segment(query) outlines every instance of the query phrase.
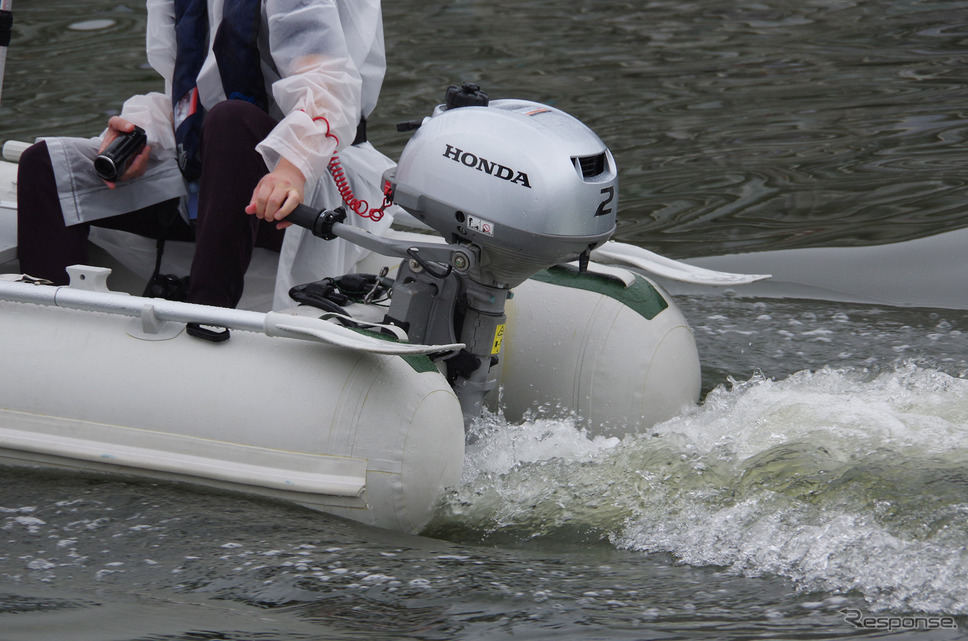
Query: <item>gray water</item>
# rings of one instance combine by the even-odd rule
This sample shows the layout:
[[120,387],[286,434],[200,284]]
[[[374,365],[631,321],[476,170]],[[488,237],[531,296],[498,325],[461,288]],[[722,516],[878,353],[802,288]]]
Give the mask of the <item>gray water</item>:
[[[0,639],[650,639],[963,638],[968,615],[968,300],[929,307],[876,304],[860,290],[856,300],[748,295],[737,291],[685,291],[676,297],[695,332],[703,365],[703,403],[639,435],[612,440],[585,434],[571,418],[539,413],[519,425],[489,416],[470,448],[461,484],[444,498],[429,529],[418,537],[382,532],[278,503],[115,477],[0,469]],[[385,4],[390,71],[369,131],[375,144],[394,158],[407,140],[393,124],[425,115],[450,83],[476,80],[494,97],[522,97],[556,105],[588,123],[614,151],[622,176],[619,239],[679,258],[810,247],[892,246],[964,228],[968,3],[893,0],[611,2],[453,2],[442,5],[409,0]],[[127,95],[159,88],[142,54],[143,7],[127,1],[18,0],[0,111],[0,138],[96,134]],[[928,251],[906,270],[927,275],[940,261],[955,281],[965,267],[962,253]],[[840,289],[864,290],[859,274],[844,272]],[[891,278],[884,264],[865,269]],[[866,630],[850,622],[875,616]]]

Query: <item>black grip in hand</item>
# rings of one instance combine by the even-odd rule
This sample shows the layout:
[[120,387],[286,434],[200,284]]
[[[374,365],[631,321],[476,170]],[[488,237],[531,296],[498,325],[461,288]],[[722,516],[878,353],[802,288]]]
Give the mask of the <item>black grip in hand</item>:
[[326,240],[331,240],[337,237],[333,233],[333,224],[345,221],[346,215],[342,207],[332,210],[317,210],[301,203],[287,216],[285,220],[309,230],[316,236]]
[[318,218],[324,212],[300,203],[285,219],[294,224],[303,227],[312,231]]

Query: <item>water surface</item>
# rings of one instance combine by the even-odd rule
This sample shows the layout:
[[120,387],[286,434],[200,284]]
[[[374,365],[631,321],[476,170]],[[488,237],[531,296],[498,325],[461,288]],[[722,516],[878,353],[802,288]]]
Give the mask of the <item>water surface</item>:
[[[572,419],[539,412],[519,426],[494,415],[480,425],[460,486],[447,493],[423,537],[380,532],[282,504],[126,479],[1,469],[0,491],[0,637],[12,639],[503,639],[508,638],[651,639],[840,638],[872,634],[900,638],[962,639],[968,622],[968,311],[950,306],[877,296],[889,274],[860,260],[852,271],[829,276],[857,286],[854,297],[786,297],[705,290],[682,291],[677,298],[695,332],[703,365],[703,403],[635,436],[605,440],[583,432]],[[393,125],[427,114],[449,84],[476,80],[495,98],[518,97],[554,104],[588,123],[614,151],[621,171],[620,239],[677,258],[782,249],[884,247],[964,228],[968,3],[903,0],[725,1],[427,2],[386,2],[389,72],[370,138],[393,158],[407,140]],[[95,135],[127,95],[160,88],[142,55],[143,5],[126,0],[18,2],[0,113],[0,138],[30,139],[43,135]],[[964,258],[952,250],[939,257],[928,248],[909,266],[911,288],[964,272]],[[848,620],[851,614],[930,617],[959,629],[859,629]]]

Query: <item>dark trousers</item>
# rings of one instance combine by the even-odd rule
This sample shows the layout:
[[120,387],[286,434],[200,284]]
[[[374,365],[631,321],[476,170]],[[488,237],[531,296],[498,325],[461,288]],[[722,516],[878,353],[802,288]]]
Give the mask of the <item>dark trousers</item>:
[[274,226],[244,213],[256,184],[268,171],[255,147],[275,126],[275,121],[259,109],[244,101],[233,100],[220,103],[206,113],[201,139],[202,175],[200,182],[198,217],[193,229],[176,214],[178,200],[168,201],[122,215],[70,226],[65,225],[46,143],[37,143],[22,154],[18,170],[18,253],[22,272],[60,284],[67,284],[66,266],[88,263],[87,240],[91,225],[122,230],[153,238],[162,236],[174,240],[195,240],[196,246],[190,277],[188,300],[192,302],[234,308],[241,298],[244,280],[254,245],[279,251],[283,232]]

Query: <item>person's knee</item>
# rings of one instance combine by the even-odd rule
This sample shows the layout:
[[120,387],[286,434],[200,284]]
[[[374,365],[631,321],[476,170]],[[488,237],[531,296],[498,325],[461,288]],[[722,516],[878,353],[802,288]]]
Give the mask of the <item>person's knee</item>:
[[228,163],[235,166],[241,163],[254,162],[261,168],[262,157],[256,150],[256,146],[270,133],[276,123],[265,112],[250,103],[240,100],[228,100],[217,104],[206,113],[201,136],[201,155],[204,169],[213,163],[221,167]]
[[216,119],[223,117],[241,117],[250,112],[259,113],[265,113],[252,103],[244,100],[222,100],[206,112],[206,118],[213,117]]
[[36,175],[37,171],[42,171],[46,168],[50,172],[51,162],[46,141],[41,141],[29,147],[22,152],[18,161],[18,174],[31,175]]
[[203,135],[217,133],[237,136],[244,131],[251,128],[253,124],[259,123],[267,118],[266,113],[253,104],[243,100],[225,100],[217,104],[205,113],[203,128]]
[[52,203],[50,207],[60,210],[57,198],[57,186],[51,159],[46,142],[42,141],[29,147],[22,152],[18,161],[17,174],[17,197],[22,206],[18,206],[18,218],[22,219],[37,208],[39,202]]

